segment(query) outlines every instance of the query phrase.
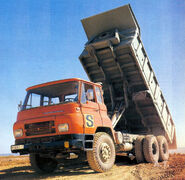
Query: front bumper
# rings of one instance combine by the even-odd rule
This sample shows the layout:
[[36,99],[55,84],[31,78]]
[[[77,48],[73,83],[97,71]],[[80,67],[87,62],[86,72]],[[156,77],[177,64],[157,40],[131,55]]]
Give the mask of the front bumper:
[[11,152],[14,153],[26,154],[31,153],[42,153],[62,151],[64,152],[71,151],[87,150],[91,150],[92,149],[93,139],[93,135],[76,134],[72,134],[70,135],[64,135],[48,137],[35,138],[29,139],[24,139],[16,140],[14,145],[11,146]]

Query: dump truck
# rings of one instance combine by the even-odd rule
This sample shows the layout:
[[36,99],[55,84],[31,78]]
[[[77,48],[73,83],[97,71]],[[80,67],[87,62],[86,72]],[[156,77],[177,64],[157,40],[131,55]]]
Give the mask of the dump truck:
[[167,161],[169,156],[169,149],[176,148],[176,137],[175,126],[167,104],[161,91],[157,80],[141,40],[140,28],[129,4],[121,7],[81,20],[88,39],[84,49],[79,58],[80,61],[90,80],[90,81],[75,78],[49,82],[33,86],[28,88],[26,97],[17,116],[17,120],[13,127],[13,131],[15,138],[15,144],[11,146],[12,153],[29,154],[31,166],[38,172],[44,173],[53,172],[57,167],[60,162],[66,162],[74,153],[78,159],[85,156],[90,166],[94,171],[101,172],[109,171],[114,164],[116,155],[128,156],[140,163],[148,162],[155,163],[159,161]]

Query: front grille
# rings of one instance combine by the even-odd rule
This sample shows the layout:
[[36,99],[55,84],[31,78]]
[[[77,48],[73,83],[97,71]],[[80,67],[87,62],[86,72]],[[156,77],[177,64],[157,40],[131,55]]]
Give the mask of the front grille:
[[26,136],[41,135],[54,133],[56,132],[54,126],[54,121],[44,121],[46,122],[42,122],[27,124],[25,124]]

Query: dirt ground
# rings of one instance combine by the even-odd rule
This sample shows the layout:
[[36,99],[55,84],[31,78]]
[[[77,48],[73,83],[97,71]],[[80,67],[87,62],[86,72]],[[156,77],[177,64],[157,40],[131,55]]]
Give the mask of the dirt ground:
[[61,179],[64,180],[76,180],[103,179],[110,180],[114,179],[129,180],[137,180],[141,179],[144,180],[153,179],[151,180],[158,179],[173,179],[180,180],[185,179],[185,154],[174,154],[170,156],[169,161],[165,163],[164,162],[157,164],[145,164],[147,163],[140,164],[136,164],[135,161],[131,161],[124,157],[118,157],[114,166],[110,171],[103,173],[97,173],[90,169],[87,162],[81,162],[73,160],[66,164],[65,167],[60,166],[58,170],[53,173],[46,175],[41,175],[37,174],[31,169],[28,156],[10,156],[0,157],[0,179],[18,179],[16,180],[25,179],[45,179],[50,180],[48,179],[57,180]]

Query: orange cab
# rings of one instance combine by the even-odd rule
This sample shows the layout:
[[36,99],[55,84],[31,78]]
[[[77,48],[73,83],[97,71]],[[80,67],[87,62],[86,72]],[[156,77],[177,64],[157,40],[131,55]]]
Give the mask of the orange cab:
[[107,110],[103,100],[101,84],[90,82],[75,78],[72,79],[68,79],[50,82],[34,86],[27,89],[27,94],[18,116],[13,128],[15,139],[15,145],[11,146],[12,152],[20,152],[20,154],[24,154],[44,151],[45,152],[66,150],[85,150],[92,149],[93,139],[94,132],[101,131],[103,127],[113,135],[112,124],[107,114]]

